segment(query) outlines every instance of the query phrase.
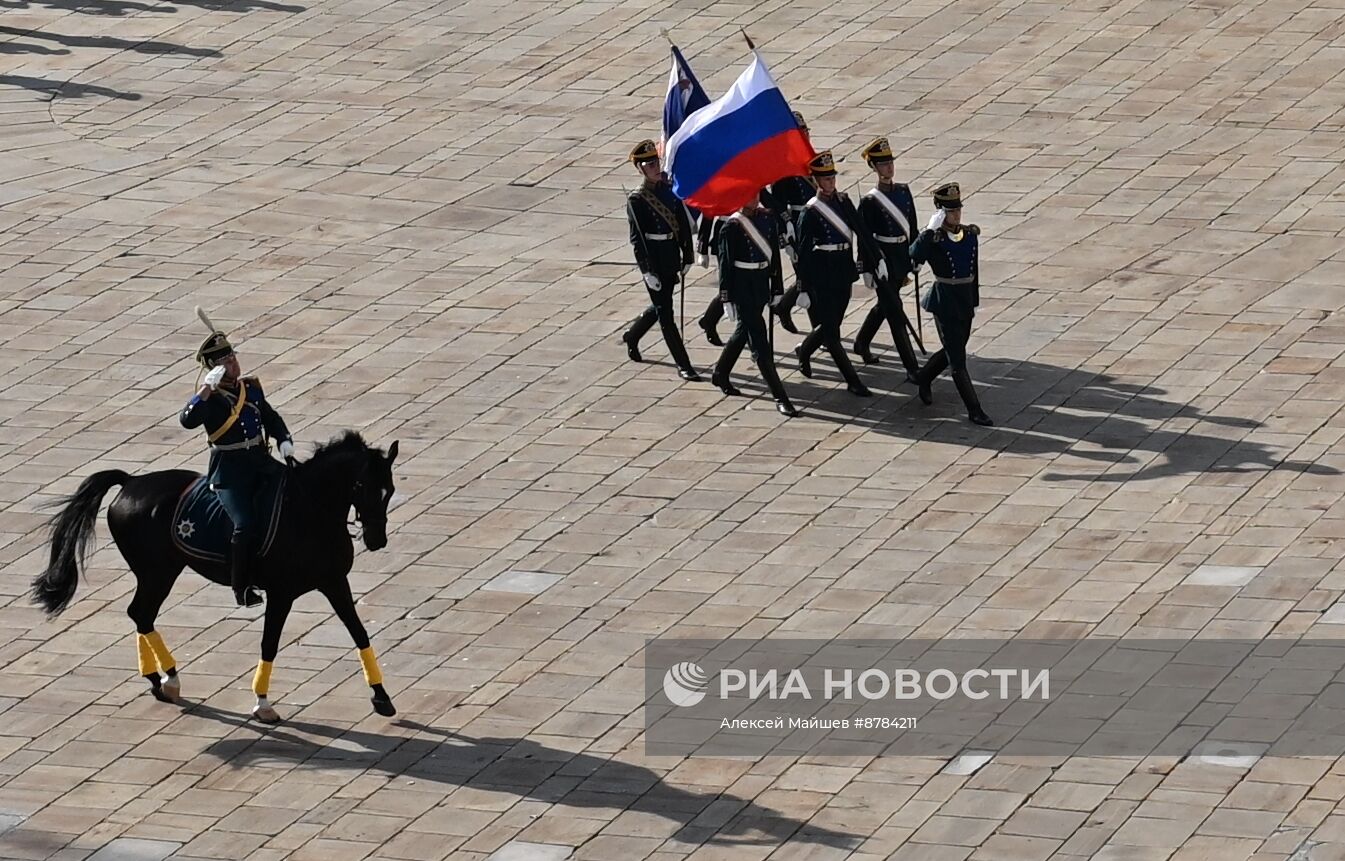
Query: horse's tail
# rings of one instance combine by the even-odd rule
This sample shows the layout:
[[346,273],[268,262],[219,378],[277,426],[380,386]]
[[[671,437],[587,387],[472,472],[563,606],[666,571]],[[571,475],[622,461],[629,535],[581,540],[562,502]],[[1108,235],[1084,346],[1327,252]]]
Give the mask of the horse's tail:
[[33,602],[42,605],[48,615],[54,616],[63,611],[73,598],[78,584],[79,572],[93,538],[96,519],[103,497],[112,487],[124,484],[133,476],[121,470],[104,470],[87,477],[72,495],[57,503],[65,505],[52,521],[51,529],[52,537],[49,563],[45,571],[33,580],[31,593]]

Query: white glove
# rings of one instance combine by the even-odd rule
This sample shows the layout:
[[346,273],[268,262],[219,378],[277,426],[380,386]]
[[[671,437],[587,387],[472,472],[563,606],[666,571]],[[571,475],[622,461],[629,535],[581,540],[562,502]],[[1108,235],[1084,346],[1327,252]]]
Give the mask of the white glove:
[[889,271],[887,266],[885,260],[879,260],[876,272],[878,279],[885,281],[889,279]]
[[687,264],[683,266],[681,273],[681,277],[684,281],[688,272],[689,272],[691,268],[691,264]]
[[783,295],[772,296],[769,302],[769,307],[773,308],[778,308],[779,304],[783,301]]
[[213,390],[217,388],[226,373],[226,368],[222,365],[218,365],[211,369],[205,376],[202,384]]
[[702,253],[697,255],[697,264],[703,268],[709,268],[709,253]]
[[656,275],[652,273],[645,273],[643,276],[643,280],[648,289],[656,291],[661,290],[661,283]]
[[736,323],[738,319],[738,313],[735,304],[730,302],[724,303],[725,317],[731,322]]
[[865,286],[868,290],[873,290],[874,288],[875,281],[873,273],[869,272],[863,272],[862,276]]
[[792,245],[785,245],[785,251],[792,263],[797,263],[798,257],[796,250]]
[[278,450],[281,456],[287,460],[294,457],[294,447],[292,441],[287,439],[280,442],[278,446]]
[[944,223],[946,216],[946,211],[942,209],[937,209],[929,220],[927,230],[937,230],[941,228]]
[[786,222],[786,236],[790,244],[793,244],[796,240],[796,233],[792,221]]
[[809,294],[801,291],[795,303],[798,308],[806,311],[811,307],[812,303]]

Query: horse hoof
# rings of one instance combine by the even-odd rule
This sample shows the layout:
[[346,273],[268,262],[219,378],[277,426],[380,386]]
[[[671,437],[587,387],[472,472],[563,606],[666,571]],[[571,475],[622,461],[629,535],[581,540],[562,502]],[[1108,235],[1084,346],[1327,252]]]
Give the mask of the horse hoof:
[[181,695],[181,686],[178,677],[170,677],[161,684],[162,692],[167,701],[172,702],[179,702]]
[[174,700],[164,689],[162,685],[157,687],[151,687],[151,692],[155,699],[161,702],[168,703],[173,703]]
[[274,724],[280,722],[280,717],[277,711],[273,707],[269,706],[257,706],[253,708],[252,713],[254,718],[263,723]]
[[397,709],[393,704],[393,698],[387,696],[387,692],[381,684],[374,687],[374,697],[369,701],[374,703],[374,710],[384,717],[392,717],[397,713]]

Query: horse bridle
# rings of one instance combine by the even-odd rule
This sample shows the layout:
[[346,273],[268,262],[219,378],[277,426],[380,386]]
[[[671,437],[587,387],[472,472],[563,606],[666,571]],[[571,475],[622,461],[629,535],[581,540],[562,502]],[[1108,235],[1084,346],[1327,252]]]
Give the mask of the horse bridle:
[[[348,533],[354,541],[362,540],[365,528],[364,519],[359,511],[359,506],[354,503],[363,485],[363,478],[356,481],[352,489],[352,495],[351,510],[353,510],[353,516],[348,516],[347,521]],[[349,531],[352,526],[356,528],[354,532]],[[382,521],[386,527],[386,516]]]

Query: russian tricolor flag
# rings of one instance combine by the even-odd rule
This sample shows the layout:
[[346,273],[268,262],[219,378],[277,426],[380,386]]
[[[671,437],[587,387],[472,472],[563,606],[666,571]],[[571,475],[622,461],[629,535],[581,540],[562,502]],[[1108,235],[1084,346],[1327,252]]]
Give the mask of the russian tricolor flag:
[[767,185],[789,176],[808,175],[810,161],[816,154],[798,126],[787,103],[760,56],[754,50],[752,63],[724,96],[688,117],[667,142],[665,160],[675,193],[688,204],[708,215],[727,215],[740,209]]

